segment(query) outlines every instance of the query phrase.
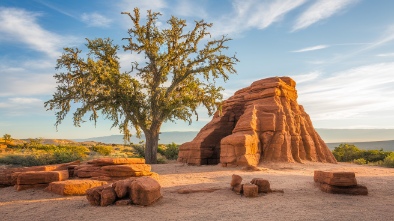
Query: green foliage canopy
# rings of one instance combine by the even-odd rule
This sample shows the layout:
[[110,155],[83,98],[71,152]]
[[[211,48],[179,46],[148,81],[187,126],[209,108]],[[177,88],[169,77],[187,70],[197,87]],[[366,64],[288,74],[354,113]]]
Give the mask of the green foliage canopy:
[[[89,51],[86,59],[81,55],[82,51],[77,48],[65,48],[62,56],[58,59],[56,68],[66,71],[55,75],[58,85],[53,98],[44,104],[50,110],[56,110],[56,126],[60,124],[71,109],[71,101],[82,105],[75,110],[73,117],[74,125],[79,127],[85,114],[91,113],[89,119],[96,122],[100,112],[108,119],[113,120],[113,127],[118,126],[124,134],[126,139],[130,139],[130,128],[135,128],[138,136],[143,131],[146,138],[145,158],[148,163],[156,163],[156,158],[160,128],[163,122],[179,120],[191,122],[194,114],[198,119],[196,109],[201,105],[205,106],[211,116],[220,107],[223,88],[215,86],[215,79],[222,78],[226,82],[230,73],[237,73],[233,66],[238,60],[235,56],[229,57],[221,53],[228,48],[225,43],[231,39],[224,36],[217,40],[205,40],[211,36],[207,29],[213,25],[202,21],[196,21],[194,27],[189,32],[184,31],[187,25],[186,21],[172,16],[167,22],[169,28],[159,29],[157,25],[157,20],[160,13],[147,12],[146,24],[141,24],[139,11],[136,7],[133,14],[126,12],[121,13],[128,15],[134,26],[128,30],[129,37],[124,39],[129,43],[122,48],[126,51],[145,55],[146,64],[142,66],[136,61],[132,62],[132,71],[121,73],[119,59],[117,53],[119,46],[113,44],[113,40],[100,38],[92,40],[87,39],[86,47]],[[206,41],[205,45],[199,50],[201,41]]]

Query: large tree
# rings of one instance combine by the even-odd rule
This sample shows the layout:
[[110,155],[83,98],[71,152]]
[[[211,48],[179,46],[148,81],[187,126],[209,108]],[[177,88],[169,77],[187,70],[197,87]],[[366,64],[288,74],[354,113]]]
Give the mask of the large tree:
[[128,30],[129,37],[122,39],[127,41],[127,45],[122,47],[126,51],[144,55],[146,63],[142,65],[134,61],[130,72],[121,73],[119,59],[117,53],[119,46],[113,44],[111,39],[101,39],[87,40],[87,47],[89,51],[86,56],[82,56],[82,51],[77,48],[64,48],[64,52],[57,62],[57,68],[66,71],[54,75],[58,84],[54,97],[44,104],[50,110],[56,110],[56,127],[60,124],[70,110],[72,101],[79,104],[73,116],[74,125],[79,127],[85,114],[90,113],[90,120],[96,122],[100,112],[104,116],[113,122],[113,126],[118,126],[124,134],[125,140],[131,137],[130,128],[135,128],[138,137],[143,132],[146,138],[145,157],[147,163],[157,163],[156,157],[160,130],[163,123],[167,121],[183,120],[191,123],[194,115],[198,118],[196,110],[201,105],[205,106],[211,116],[220,106],[222,88],[215,85],[215,79],[222,78],[226,82],[230,73],[237,73],[233,66],[239,60],[234,56],[228,57],[222,52],[228,48],[225,44],[230,39],[225,36],[215,40],[210,38],[210,33],[206,30],[213,25],[202,21],[196,21],[192,29],[185,31],[187,27],[186,21],[173,16],[167,21],[168,25],[161,29],[157,26],[157,19],[161,14],[148,11],[145,24],[141,24],[139,9],[135,8],[133,14],[126,12],[121,13],[129,16],[133,24],[132,28]]

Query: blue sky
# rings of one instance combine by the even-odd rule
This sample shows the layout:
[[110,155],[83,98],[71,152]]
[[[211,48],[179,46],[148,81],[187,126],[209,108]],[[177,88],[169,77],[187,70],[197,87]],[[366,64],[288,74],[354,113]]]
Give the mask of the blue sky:
[[[95,0],[1,0],[0,8],[0,135],[7,133],[16,138],[84,138],[120,134],[116,128],[110,129],[112,123],[101,119],[95,128],[94,123],[88,121],[79,128],[73,126],[71,117],[65,119],[56,132],[54,112],[44,110],[43,102],[51,98],[56,86],[54,79],[56,60],[61,54],[63,47],[78,47],[84,50],[85,38],[110,37],[119,45],[125,44],[121,39],[128,36],[127,31],[131,24],[128,17],[119,13],[123,11],[132,11],[134,7],[139,7],[142,13],[150,9],[163,13],[160,21],[164,28],[166,19],[173,15],[187,20],[191,26],[194,20],[205,20],[214,24],[211,30],[212,37],[219,37],[224,34],[233,39],[229,44],[229,56],[236,52],[240,61],[236,66],[238,75],[232,75],[226,83],[218,82],[226,88],[224,97],[229,97],[237,90],[249,85],[255,80],[275,76],[291,76],[297,83],[298,101],[310,116],[316,128],[394,128],[394,12],[394,0],[239,0],[121,0],[117,1]],[[190,126],[186,123],[169,123],[162,126],[162,131],[200,130],[210,119],[201,108],[199,121]],[[128,70],[132,61],[143,62],[143,57],[120,51],[122,70]]]

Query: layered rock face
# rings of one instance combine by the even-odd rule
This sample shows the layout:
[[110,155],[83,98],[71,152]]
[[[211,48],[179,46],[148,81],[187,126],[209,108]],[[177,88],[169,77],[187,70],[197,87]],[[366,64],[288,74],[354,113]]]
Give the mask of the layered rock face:
[[240,90],[223,103],[222,113],[217,112],[210,123],[203,127],[193,141],[185,143],[180,146],[178,161],[196,165],[213,164],[222,163],[223,167],[228,164],[235,165],[249,165],[254,166],[262,161],[285,162],[300,162],[307,161],[337,163],[331,152],[315,130],[308,115],[297,102],[296,82],[288,77],[274,77],[256,81],[250,86]]

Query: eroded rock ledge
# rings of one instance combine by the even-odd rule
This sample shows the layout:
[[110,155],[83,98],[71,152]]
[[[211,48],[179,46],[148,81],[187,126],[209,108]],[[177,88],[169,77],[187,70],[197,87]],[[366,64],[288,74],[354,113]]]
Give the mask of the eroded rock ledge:
[[249,86],[238,91],[231,97],[223,103],[222,114],[216,113],[211,121],[205,126],[201,130],[193,140],[180,146],[178,161],[196,165],[213,164],[222,163],[223,167],[228,164],[235,165],[257,165],[260,161],[287,162],[301,162],[305,161],[337,163],[331,152],[315,130],[309,117],[301,105],[297,104],[297,94],[295,81],[288,77],[273,77],[254,82]]

